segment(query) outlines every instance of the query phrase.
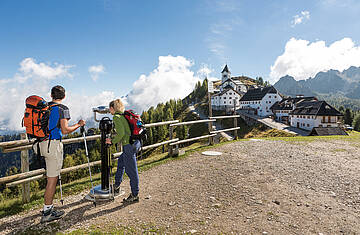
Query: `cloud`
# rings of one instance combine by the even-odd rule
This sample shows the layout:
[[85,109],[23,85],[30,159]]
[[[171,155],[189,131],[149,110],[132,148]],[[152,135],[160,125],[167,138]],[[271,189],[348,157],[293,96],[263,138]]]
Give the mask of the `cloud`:
[[[21,126],[21,122],[25,108],[25,101],[26,97],[36,94],[47,100],[51,100],[50,94],[51,84],[55,82],[61,85],[61,78],[70,78],[73,76],[69,70],[72,66],[55,63],[52,64],[38,63],[32,58],[27,58],[21,61],[18,71],[11,79],[0,79],[0,130],[14,130],[19,131],[24,129]],[[68,91],[67,90],[64,102],[69,108],[73,123],[81,117],[88,120],[93,119],[93,114],[90,108],[106,104],[115,98],[115,93],[105,91],[94,95],[82,95]]]
[[298,15],[296,15],[293,17],[293,21],[291,22],[292,26],[293,27],[294,27],[299,24],[303,23],[304,20],[308,20],[310,19],[310,15],[309,11],[300,11],[302,12]]
[[339,8],[337,7],[348,8],[358,8],[360,5],[358,0],[320,0],[320,1],[324,6],[329,7],[334,7]]
[[214,5],[216,11],[226,13],[230,13],[236,11],[240,8],[240,5],[238,1],[236,0],[215,0],[215,1],[211,3],[211,0],[210,3],[213,7]]
[[[194,64],[191,60],[181,56],[170,56],[160,56],[157,68],[148,74],[141,75],[133,84],[133,88],[126,97],[122,98],[127,108],[132,108],[140,113],[144,110],[156,105],[161,102],[165,102],[171,99],[185,98],[194,88],[196,83],[207,77],[210,79],[216,79],[210,75],[214,72],[207,64],[202,64],[197,72],[190,70]],[[25,101],[26,97],[36,94],[50,101],[50,90],[53,83],[61,84],[60,76],[44,75],[40,78],[36,76],[37,72],[25,72],[22,69],[22,62],[18,71],[12,79],[0,79],[0,119],[0,130],[6,129],[11,130],[23,130],[21,123],[25,107]],[[104,91],[97,94],[81,94],[67,90],[64,104],[69,107],[71,116],[71,123],[77,122],[81,118],[88,120],[93,120],[92,108],[102,105],[106,105],[119,96],[113,92],[108,91]],[[21,81],[15,78],[16,76],[20,77],[24,77],[26,73],[29,79]],[[48,67],[54,68],[61,66],[68,67],[65,65],[56,64]],[[72,76],[68,70],[67,73],[67,78]],[[43,63],[34,63],[38,65]]]
[[69,71],[70,68],[75,67],[72,65],[64,65],[56,63],[55,62],[53,66],[50,64],[40,63],[36,63],[35,59],[31,58],[25,58],[20,64],[19,73],[16,74],[15,77],[19,82],[24,82],[30,78],[52,80],[61,77],[72,77],[72,75]]
[[208,10],[213,14],[218,14],[222,15],[221,19],[209,25],[209,32],[206,37],[205,41],[210,51],[224,63],[225,63],[227,59],[227,55],[226,50],[228,49],[227,42],[232,36],[233,30],[244,21],[239,17],[241,8],[240,7],[241,3],[236,0],[213,0],[208,2]]
[[93,81],[97,81],[99,77],[99,73],[100,74],[105,72],[105,67],[102,65],[93,65],[95,66],[90,66],[88,69],[89,72],[93,80]]
[[76,92],[67,92],[66,98],[63,103],[69,107],[71,116],[73,122],[77,122],[80,118],[86,120],[93,120],[93,115],[92,108],[100,106],[107,105],[116,98],[115,92],[110,91],[104,91],[97,94],[91,95],[87,94],[87,95],[75,93]]
[[360,46],[356,46],[351,38],[345,38],[335,42],[327,46],[325,41],[318,41],[310,43],[309,41],[299,39],[291,38],[286,44],[284,53],[277,58],[273,66],[271,66],[270,79],[272,83],[276,82],[281,77],[287,75],[293,76],[296,80],[300,80],[315,76],[319,71],[326,71],[330,69],[335,69],[341,71],[350,67],[351,66],[360,66]]
[[210,68],[209,67],[207,64],[202,64],[200,69],[197,72],[197,76],[200,78],[207,78],[208,80],[215,81],[219,80],[219,78],[214,77],[210,74],[214,73],[214,70]]
[[133,88],[126,98],[127,106],[126,108],[131,108],[140,112],[156,105],[161,102],[165,102],[171,99],[177,99],[186,97],[193,89],[195,85],[201,79],[190,70],[194,63],[182,56],[173,56],[169,55],[167,56],[159,56],[159,63],[157,68],[147,75],[141,75],[138,80],[133,83]]

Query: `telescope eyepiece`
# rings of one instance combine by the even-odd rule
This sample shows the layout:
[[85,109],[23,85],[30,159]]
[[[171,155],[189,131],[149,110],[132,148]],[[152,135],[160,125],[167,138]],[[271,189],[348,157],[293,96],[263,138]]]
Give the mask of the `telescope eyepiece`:
[[110,134],[112,130],[113,126],[113,124],[112,120],[108,117],[103,117],[100,122],[99,127],[100,131],[106,134]]

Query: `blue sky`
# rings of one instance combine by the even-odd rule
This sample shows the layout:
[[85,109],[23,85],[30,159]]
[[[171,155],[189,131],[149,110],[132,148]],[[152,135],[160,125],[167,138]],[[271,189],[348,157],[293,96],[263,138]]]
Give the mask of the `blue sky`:
[[[183,71],[189,75],[182,81],[193,84],[196,79],[202,79],[205,75],[198,70],[203,69],[209,77],[220,77],[221,68],[227,63],[233,75],[261,76],[274,82],[282,75],[289,73],[301,79],[312,74],[316,71],[331,68],[342,69],[350,64],[360,66],[359,61],[352,64],[353,54],[358,54],[360,35],[358,13],[360,9],[359,0],[307,0],[301,1],[269,0],[257,1],[245,0],[190,0],[172,1],[166,0],[138,1],[86,0],[66,1],[38,1],[1,0],[0,5],[0,81],[11,80],[25,74],[32,79],[22,83],[4,82],[2,86],[8,90],[23,85],[32,85],[41,71],[36,73],[33,67],[43,63],[38,69],[57,68],[63,71],[56,74],[44,74],[39,77],[46,80],[45,89],[55,84],[63,84],[68,91],[89,97],[106,92],[112,93],[106,97],[119,97],[131,93],[143,96],[147,83],[156,83],[163,74],[162,82],[153,90],[168,89],[166,80],[168,76],[158,70],[162,66],[164,73],[175,68],[174,78],[181,80]],[[340,67],[326,60],[327,54],[338,57],[336,53],[345,54],[350,50]],[[328,62],[314,65],[305,64],[315,51],[325,55],[317,60]],[[27,57],[32,59],[27,71],[20,65]],[[94,73],[89,73],[90,66],[103,66]],[[169,98],[170,92],[168,96],[153,100],[153,102],[162,101]],[[189,87],[185,87],[182,94],[177,94],[178,98],[188,92]],[[329,47],[335,42],[339,42],[340,46]],[[165,56],[161,66],[159,56]],[[8,118],[0,116],[0,123]],[[293,50],[285,50],[286,44]],[[133,87],[138,80],[138,89]],[[302,51],[308,51],[307,55],[302,55]],[[178,61],[181,65],[176,71]],[[29,90],[24,91],[24,96]],[[302,61],[296,61],[301,57]]]

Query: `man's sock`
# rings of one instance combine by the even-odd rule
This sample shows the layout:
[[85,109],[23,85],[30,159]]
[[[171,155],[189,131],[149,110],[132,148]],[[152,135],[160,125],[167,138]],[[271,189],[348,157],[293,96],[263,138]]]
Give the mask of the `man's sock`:
[[43,210],[44,212],[52,208],[53,207],[52,203],[51,205],[46,205],[44,204]]

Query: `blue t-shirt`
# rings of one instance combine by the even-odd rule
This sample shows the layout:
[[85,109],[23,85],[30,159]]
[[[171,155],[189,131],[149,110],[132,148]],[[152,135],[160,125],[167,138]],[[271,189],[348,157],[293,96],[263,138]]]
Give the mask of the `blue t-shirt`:
[[[50,134],[49,139],[53,139],[60,140],[62,139],[62,134],[60,126],[60,120],[62,119],[66,119],[70,120],[70,115],[69,108],[66,106],[62,104],[60,104],[53,106],[51,109],[49,120],[49,126]],[[57,103],[54,102],[49,102],[49,105],[53,105]]]

